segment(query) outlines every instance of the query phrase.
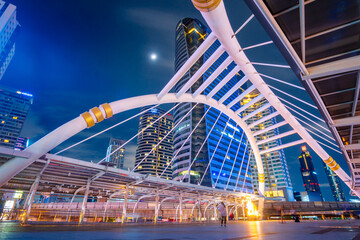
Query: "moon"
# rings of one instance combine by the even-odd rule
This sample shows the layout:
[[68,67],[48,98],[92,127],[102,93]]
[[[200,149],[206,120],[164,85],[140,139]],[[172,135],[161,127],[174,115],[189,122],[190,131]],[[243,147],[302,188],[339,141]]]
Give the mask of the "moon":
[[157,59],[157,55],[154,53],[153,52],[150,56],[151,60],[153,60],[153,61]]

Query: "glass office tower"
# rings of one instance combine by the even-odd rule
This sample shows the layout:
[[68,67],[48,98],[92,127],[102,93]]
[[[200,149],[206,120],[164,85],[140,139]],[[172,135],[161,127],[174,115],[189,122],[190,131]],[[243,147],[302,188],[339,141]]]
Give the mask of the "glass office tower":
[[[170,132],[173,127],[173,117],[171,114],[167,114],[161,119],[156,122],[155,121],[161,117],[165,112],[162,108],[157,108],[145,107],[140,111],[149,110],[140,115],[138,132],[142,132],[138,136],[135,160],[135,171],[144,174],[149,174],[155,176],[160,176],[167,179],[172,179],[172,169],[171,162],[173,151],[173,133],[167,134]],[[166,138],[165,137],[168,134]]]
[[[223,114],[219,118],[220,112],[214,108],[208,111],[208,106],[202,104],[198,104],[189,115],[188,114],[175,130],[174,137],[174,154],[173,175],[174,179],[218,188],[222,189],[242,191],[252,193],[253,191],[251,180],[251,168],[249,165],[249,154],[246,145],[247,141],[242,129],[237,126],[235,122]],[[189,18],[184,18],[178,24],[176,30],[176,47],[175,70],[177,71],[195,51],[204,40],[210,31],[198,20]],[[175,92],[179,91],[181,88],[211,55],[220,44],[217,40],[182,78],[175,86]],[[188,91],[188,93],[194,93],[216,68],[223,62],[227,55],[225,52],[192,87]],[[175,124],[183,118],[195,104],[193,103],[185,103],[178,106],[174,113],[174,120]],[[242,78],[241,74],[237,74],[213,97],[220,98]],[[205,89],[204,94],[208,94],[234,66],[233,62],[229,67],[222,72],[215,82],[210,85]],[[240,88],[228,101],[230,101],[241,94]],[[196,129],[194,130],[195,127],[207,111],[206,117],[200,123]],[[194,132],[188,141],[184,144],[185,140],[193,130]]]
[[6,88],[4,87],[0,87],[0,145],[7,147],[14,148],[17,141],[19,137],[24,124],[31,105],[33,101],[33,97],[31,94]]
[[0,0],[0,39],[1,37],[0,46],[0,79],[2,78],[7,68],[15,53],[15,43],[14,39],[18,23],[16,19],[16,6]]
[[328,165],[323,162],[325,172],[327,176],[332,194],[333,197],[335,201],[339,202],[344,201],[346,201],[345,195],[342,187],[340,178],[332,171]]
[[[106,165],[113,166],[117,168],[124,169],[124,163],[125,147],[121,147],[124,143],[124,141],[119,139],[114,138],[110,138],[109,145],[107,149],[106,158],[104,162]],[[113,154],[110,154],[112,153],[113,151]]]

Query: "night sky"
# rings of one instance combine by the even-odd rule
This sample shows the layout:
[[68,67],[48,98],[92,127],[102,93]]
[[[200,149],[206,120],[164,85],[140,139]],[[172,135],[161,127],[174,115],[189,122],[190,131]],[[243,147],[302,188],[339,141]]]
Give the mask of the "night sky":
[[[128,1],[110,0],[103,1],[81,0],[72,1],[68,0],[32,1],[8,0],[17,7],[17,18],[20,24],[20,30],[16,39],[16,50],[15,55],[0,84],[34,94],[34,102],[21,136],[30,137],[30,144],[49,132],[93,107],[101,104],[139,95],[158,93],[174,74],[175,36],[175,28],[178,21],[185,17],[197,18],[204,23],[200,13],[194,8],[190,0],[159,0],[155,1],[141,0]],[[138,120],[134,120],[103,134],[64,153],[67,156],[97,162],[105,156],[110,136],[127,140],[137,133]],[[238,34],[239,43],[244,47],[271,40],[255,18]],[[138,109],[118,115],[105,121],[88,130],[82,132],[55,149],[54,153],[68,146],[139,112]],[[251,61],[278,64],[287,64],[273,44],[245,52]],[[234,32],[252,14],[243,1],[224,1]],[[298,191],[304,191],[299,168],[298,156],[301,152],[299,145],[285,150],[288,165],[294,189]],[[260,72],[299,85],[299,81],[290,69],[254,66]],[[321,161],[311,149],[309,149],[319,176],[323,196],[328,200],[333,201]],[[266,82],[312,103],[306,92],[279,84],[265,78]],[[340,164],[344,169],[348,170],[342,155],[325,148]],[[133,158],[136,147],[136,140],[126,147],[127,158]],[[304,106],[304,108],[319,116],[317,111]],[[154,62],[150,57],[154,53],[158,55]],[[297,104],[287,97],[278,95]],[[348,195],[348,188],[344,190]]]

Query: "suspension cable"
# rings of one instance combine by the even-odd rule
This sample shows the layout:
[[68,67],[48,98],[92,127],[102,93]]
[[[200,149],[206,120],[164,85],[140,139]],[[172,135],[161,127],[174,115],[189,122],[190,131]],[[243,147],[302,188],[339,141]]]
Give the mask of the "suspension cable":
[[54,154],[55,155],[57,155],[78,145],[91,139],[103,133],[128,121],[142,114],[147,111],[156,107],[160,105],[161,104],[157,104],[149,109],[143,111],[116,124],[115,124],[112,126],[91,136],[72,145]]
[[234,34],[233,36],[232,34],[232,38],[237,35],[237,33],[241,31],[248,23],[254,16],[254,14],[252,14],[240,27]]
[[271,88],[285,95],[290,97],[303,103],[313,108],[317,109],[317,107],[309,103],[294,96],[292,96],[292,95],[285,92],[270,85],[267,85]]
[[[303,123],[310,127],[316,131],[322,134],[328,138],[329,139],[335,141],[332,137],[328,135],[316,128],[310,124],[304,121],[303,120],[296,117],[295,117],[298,121]],[[305,126],[304,128],[308,130]]]
[[218,147],[222,138],[227,127],[227,124],[230,120],[230,118],[229,118],[226,124],[224,129],[221,133],[221,137],[219,139],[217,143],[216,148],[215,148],[210,160],[204,172],[203,176],[201,180],[198,184],[199,185],[201,185],[202,182],[209,167],[213,158],[214,157]]
[[[246,148],[245,147],[244,154],[241,166],[239,170],[239,171],[236,183],[234,190],[235,191],[236,191],[240,176],[242,171],[242,167],[244,160],[245,153],[247,149],[249,141],[247,140]],[[250,161],[249,163],[250,157],[252,152],[250,150],[249,153],[247,161],[248,163],[247,168],[250,164]],[[245,181],[246,176],[245,174],[244,181]]]
[[331,133],[331,131],[327,128],[318,123],[311,119],[305,116],[292,108],[286,105],[285,106],[285,107],[294,112],[302,117],[306,119],[312,123],[318,126],[324,130],[329,133]]
[[[325,122],[322,118],[318,117],[315,115],[309,112],[308,112],[294,104],[280,97],[277,97],[282,101],[283,101],[288,104],[302,111],[307,114],[308,114],[313,117],[322,122],[325,123]],[[284,105],[286,106],[285,103]]]
[[[188,169],[187,170],[188,173],[190,171],[193,164],[200,153],[203,147],[207,142],[207,140],[212,132],[219,119],[222,114],[221,111],[220,113],[210,130],[200,148],[195,156],[193,161],[191,163]],[[183,181],[187,175],[186,173],[183,178],[179,181],[182,182],[183,182]]]
[[243,51],[254,48],[265,45],[271,44],[274,42],[272,41],[269,41],[265,42],[258,44],[250,46],[243,48],[242,49]]
[[145,156],[132,170],[131,172],[134,172],[135,169],[150,155],[166,138],[183,120],[193,109],[191,109],[191,110],[187,112],[187,114],[182,117],[165,136],[165,137],[161,139],[162,140],[158,142],[156,146],[152,148],[150,152],[146,155]]
[[[104,158],[97,163],[98,164],[99,164],[105,160],[107,158],[111,156],[125,145],[131,141],[141,133],[143,132],[141,131],[139,131],[139,132],[123,144],[117,148],[108,155],[104,156],[106,157]],[[181,103],[177,103],[179,104],[174,105],[171,109],[166,112],[160,117],[153,122],[148,125],[144,130],[148,129],[150,127],[166,115],[170,112]]]
[[[172,158],[169,165],[167,165],[167,166],[161,174],[160,177],[161,177],[174,160],[178,155],[179,153],[185,145],[186,143],[190,138],[199,125],[206,115],[211,108],[210,106],[209,108],[202,117],[191,132],[185,140],[182,145],[176,153],[174,157],[172,157]],[[193,107],[196,107],[197,103],[196,105]]]
[[[232,142],[234,138],[231,138],[230,143],[229,141],[229,145],[226,152],[224,160],[222,163],[217,179],[214,185],[215,187],[215,189],[219,178],[224,165],[225,164],[227,155],[231,146]],[[235,135],[235,127],[233,130],[233,135]],[[234,126],[237,127],[237,126],[238,125]]]
[[336,147],[337,147],[339,146],[335,143],[334,143],[318,134],[305,127],[306,130],[318,137],[331,144]]
[[[248,159],[248,163],[244,178],[243,185],[241,191],[242,193],[246,182],[246,175],[247,175],[250,164],[249,160]],[[249,159],[250,157],[251,153],[250,155],[249,153]]]
[[[227,190],[229,183],[230,182],[233,171],[238,155],[242,141],[243,137],[245,133],[245,131],[243,131],[241,138],[241,142],[240,140],[239,145],[237,149],[234,162],[232,167],[231,170],[228,181],[227,182],[227,186],[226,184],[225,190]],[[242,161],[243,161],[245,154],[245,150],[243,156]],[[241,169],[242,163],[241,161],[240,165],[240,169]],[[247,142],[248,144],[248,139]],[[247,148],[247,143],[246,146]]]
[[332,147],[320,141],[317,141],[318,143],[323,145],[333,150],[334,151],[339,153],[342,154],[342,152],[336,149],[335,149]]
[[275,64],[267,63],[256,62],[252,62],[250,63],[254,65],[265,66],[275,67],[282,68],[290,68],[290,66],[288,65]]
[[295,85],[296,84],[289,83],[285,81],[281,80],[277,78],[272,77],[261,73],[258,74],[269,79],[285,84],[292,87],[297,88],[301,90],[302,90],[306,91],[305,90],[303,87]]

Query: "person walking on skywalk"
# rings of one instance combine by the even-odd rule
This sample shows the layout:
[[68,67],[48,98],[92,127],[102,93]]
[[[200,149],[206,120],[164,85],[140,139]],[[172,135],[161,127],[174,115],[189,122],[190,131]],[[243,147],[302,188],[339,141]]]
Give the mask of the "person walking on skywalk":
[[220,212],[221,216],[221,226],[223,226],[223,224],[226,228],[226,222],[227,214],[225,205],[222,201],[218,206],[219,207],[217,207]]

